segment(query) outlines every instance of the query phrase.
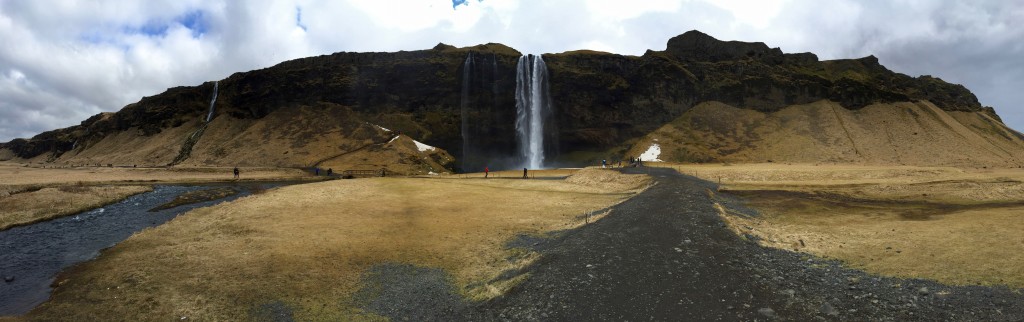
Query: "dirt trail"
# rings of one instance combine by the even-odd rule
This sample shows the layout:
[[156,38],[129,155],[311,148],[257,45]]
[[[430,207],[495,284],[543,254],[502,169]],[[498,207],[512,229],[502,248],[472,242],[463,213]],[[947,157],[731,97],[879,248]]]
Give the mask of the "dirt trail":
[[931,321],[1024,320],[1024,296],[1009,289],[974,286],[948,286],[929,281],[879,277],[840,267],[838,263],[788,251],[764,248],[729,231],[718,215],[708,191],[716,189],[713,184],[666,169],[643,168],[624,171],[650,173],[659,184],[615,207],[611,215],[595,223],[567,233],[545,245],[542,259],[526,270],[530,277],[504,296],[480,305],[468,307],[458,319],[473,320],[673,320],[692,321],[813,320]]

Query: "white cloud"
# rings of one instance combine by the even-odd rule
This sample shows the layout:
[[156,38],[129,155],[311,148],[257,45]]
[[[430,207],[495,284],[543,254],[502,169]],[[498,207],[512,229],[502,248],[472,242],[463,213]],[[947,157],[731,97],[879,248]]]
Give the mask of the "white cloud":
[[1024,70],[1019,59],[1024,56],[1024,4],[1019,2],[792,0],[751,1],[651,0],[634,2],[617,0],[518,1],[512,0],[470,0],[454,9],[450,0],[364,1],[293,0],[215,1],[190,0],[142,1],[1,1],[0,6],[0,87],[0,142],[74,124],[99,111],[114,111],[145,96],[156,94],[169,87],[196,84],[226,77],[232,73],[266,67],[290,59],[342,51],[389,51],[426,49],[442,41],[459,47],[498,41],[530,54],[590,49],[637,55],[648,49],[662,50],[669,38],[695,28],[723,40],[761,41],[789,52],[813,51],[826,59],[861,57],[874,53],[888,68],[913,75],[930,74],[967,86],[987,105],[994,105],[1013,128],[1024,128],[1023,98]]

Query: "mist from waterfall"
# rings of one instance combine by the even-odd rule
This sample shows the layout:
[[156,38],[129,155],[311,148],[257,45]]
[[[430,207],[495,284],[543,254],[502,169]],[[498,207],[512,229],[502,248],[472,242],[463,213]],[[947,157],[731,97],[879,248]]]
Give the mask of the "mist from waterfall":
[[519,57],[517,66],[516,89],[516,106],[517,110],[515,127],[517,136],[518,156],[523,162],[524,167],[532,169],[539,169],[543,167],[545,157],[544,153],[545,125],[546,120],[552,113],[550,102],[547,68],[541,56],[532,54]]
[[470,74],[473,63],[473,54],[471,51],[467,56],[463,66],[461,100],[461,111],[460,115],[461,123],[461,134],[463,143],[462,154],[462,159],[464,162],[469,159],[470,150],[469,111],[469,96],[471,79]]
[[208,115],[205,121],[207,123],[209,123],[212,119],[214,112],[215,103],[217,98],[218,93],[219,81],[215,81],[215,83],[212,98],[210,102],[210,105]]

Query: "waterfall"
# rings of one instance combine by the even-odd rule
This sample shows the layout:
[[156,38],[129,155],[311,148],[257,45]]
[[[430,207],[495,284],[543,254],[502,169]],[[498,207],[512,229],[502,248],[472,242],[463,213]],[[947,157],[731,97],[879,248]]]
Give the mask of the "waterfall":
[[209,123],[212,119],[214,112],[215,103],[217,98],[218,93],[219,81],[215,81],[215,83],[212,98],[210,102],[210,105],[208,115],[205,122]]
[[515,127],[517,134],[518,156],[524,161],[524,167],[538,169],[543,167],[544,157],[544,131],[546,119],[551,113],[547,68],[541,56],[531,54],[520,57],[517,65],[516,92],[516,104],[517,110]]
[[463,66],[461,100],[461,113],[460,117],[461,121],[461,134],[463,143],[462,156],[463,163],[469,160],[470,153],[469,122],[469,115],[468,111],[469,107],[469,100],[471,77],[471,69],[473,55],[471,51],[467,56]]

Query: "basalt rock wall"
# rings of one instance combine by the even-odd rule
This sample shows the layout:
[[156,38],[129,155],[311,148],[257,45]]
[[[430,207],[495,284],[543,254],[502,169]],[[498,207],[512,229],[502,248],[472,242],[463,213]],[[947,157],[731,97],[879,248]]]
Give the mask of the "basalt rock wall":
[[[975,96],[965,88],[930,76],[912,77],[887,70],[872,56],[856,59],[821,61],[812,53],[787,54],[761,43],[721,41],[694,30],[670,39],[664,51],[651,50],[638,57],[590,51],[577,51],[543,55],[548,67],[559,142],[552,164],[585,162],[597,155],[623,153],[630,142],[668,123],[702,102],[714,101],[767,114],[789,106],[829,100],[853,111],[874,104],[926,100],[945,111],[982,112],[999,120],[991,108],[981,106]],[[390,53],[343,53],[292,60],[267,68],[232,75],[220,82],[215,118],[226,115],[238,120],[263,118],[278,110],[306,106],[337,106],[352,110],[353,117],[394,130],[451,152],[466,171],[482,166],[510,167],[515,147],[515,64],[521,53],[504,45],[490,44],[461,48],[440,44],[431,50]],[[0,145],[22,159],[58,161],[69,151],[86,149],[106,136],[132,129],[144,137],[206,118],[213,89],[213,81],[196,86],[172,88],[129,105],[115,113],[104,113],[87,119],[77,126],[45,132],[27,140],[19,139]]]

